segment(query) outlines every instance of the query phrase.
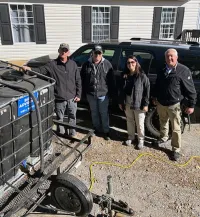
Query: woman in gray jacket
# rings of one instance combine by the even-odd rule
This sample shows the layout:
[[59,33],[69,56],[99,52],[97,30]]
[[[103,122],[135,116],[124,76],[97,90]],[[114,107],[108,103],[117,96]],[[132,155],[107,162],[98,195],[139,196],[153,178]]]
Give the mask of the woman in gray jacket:
[[148,110],[149,99],[150,89],[150,84],[149,80],[146,75],[141,68],[140,64],[135,56],[132,55],[128,57],[126,64],[126,69],[122,76],[120,88],[119,99],[119,105],[120,109],[125,111],[127,122],[128,139],[124,143],[129,146],[135,141],[135,125],[136,123],[138,138],[138,143],[137,148],[142,149],[144,145],[145,131],[144,122],[145,118],[145,114]]

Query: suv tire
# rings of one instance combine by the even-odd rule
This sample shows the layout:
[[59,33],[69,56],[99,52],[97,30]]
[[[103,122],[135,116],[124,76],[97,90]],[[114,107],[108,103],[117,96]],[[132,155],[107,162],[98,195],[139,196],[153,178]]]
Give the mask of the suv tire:
[[[145,123],[147,129],[150,134],[155,137],[158,138],[160,137],[160,133],[159,131],[160,127],[159,118],[156,107],[152,107],[154,108],[151,108],[149,112],[148,112],[146,116]],[[183,134],[185,125],[182,119],[181,120],[181,131]],[[171,137],[171,125],[170,123],[169,132],[169,137]]]

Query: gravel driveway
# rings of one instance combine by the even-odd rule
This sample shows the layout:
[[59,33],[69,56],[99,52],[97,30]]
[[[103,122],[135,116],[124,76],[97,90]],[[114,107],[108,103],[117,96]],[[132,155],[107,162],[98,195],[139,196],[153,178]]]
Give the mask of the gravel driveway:
[[[150,156],[145,156],[141,158],[129,169],[121,169],[117,167],[102,165],[97,165],[92,168],[95,176],[96,181],[91,192],[101,195],[106,193],[107,184],[107,176],[111,175],[113,179],[113,184],[114,198],[128,203],[130,207],[134,209],[136,217],[200,217],[200,158],[194,158],[186,167],[178,167],[170,161],[168,155],[171,150],[170,141],[163,147],[156,149],[151,145],[153,138],[149,137],[146,138],[146,145],[144,149],[139,151],[132,147],[123,146],[121,141],[125,139],[125,129],[126,123],[124,118],[112,115],[111,118],[111,124],[113,140],[107,141],[99,137],[94,137],[92,140],[93,145],[85,155],[81,164],[72,174],[76,176],[88,186],[90,186],[89,167],[92,162],[97,161],[107,161],[124,165],[129,165],[142,153],[149,153],[165,160],[167,162],[163,162]],[[182,156],[178,164],[184,164],[192,155],[200,156],[200,125],[191,125],[190,133],[186,127],[182,140]],[[91,127],[90,117],[87,111],[79,109],[78,114],[78,121],[80,125]],[[99,208],[95,205],[91,214],[96,216],[99,212]],[[51,216],[49,215],[44,215],[32,214],[28,216],[38,217],[43,216]]]

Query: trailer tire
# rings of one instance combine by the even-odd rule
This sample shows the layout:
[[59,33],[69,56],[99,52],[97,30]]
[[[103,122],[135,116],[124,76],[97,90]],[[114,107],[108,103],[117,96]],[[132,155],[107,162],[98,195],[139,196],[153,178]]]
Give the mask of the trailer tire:
[[[151,135],[157,138],[161,137],[160,136],[160,132],[159,131],[160,127],[159,118],[156,107],[153,107],[147,114],[145,120],[145,124],[148,131]],[[181,120],[181,133],[185,132],[184,131],[185,125],[182,119]],[[171,139],[171,124],[169,127],[169,136]]]
[[69,212],[73,212],[78,216],[84,216],[88,215],[91,211],[93,206],[93,199],[92,195],[88,189],[85,185],[85,184],[75,177],[67,173],[64,173],[57,176],[55,181],[52,185],[51,196],[55,206],[59,208]]

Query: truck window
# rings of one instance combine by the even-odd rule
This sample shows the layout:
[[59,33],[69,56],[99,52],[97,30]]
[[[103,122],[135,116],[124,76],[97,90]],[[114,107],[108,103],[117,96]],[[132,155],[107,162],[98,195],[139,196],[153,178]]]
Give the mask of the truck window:
[[[75,56],[73,56],[73,60],[76,62],[78,67],[82,67],[82,66],[90,57],[92,53],[92,49],[90,48],[91,49],[87,49],[83,51],[80,53],[79,53]],[[112,62],[112,59],[114,55],[115,49],[104,49],[103,57],[111,62]]]
[[193,79],[196,80],[200,80],[200,56],[191,55],[187,56],[189,55],[180,56],[179,54],[179,62],[183,64],[189,68],[192,74]]
[[156,67],[155,60],[154,56],[150,53],[141,51],[135,51],[128,49],[126,50],[122,50],[122,52],[120,58],[120,63],[119,67],[122,72],[124,70],[126,66],[126,62],[129,55],[135,55],[142,68],[146,74],[156,74]]
[[91,55],[91,53],[92,49],[90,48],[91,49],[87,49],[83,51],[76,56],[73,56],[73,59],[76,63],[78,67],[80,67],[88,60]]

